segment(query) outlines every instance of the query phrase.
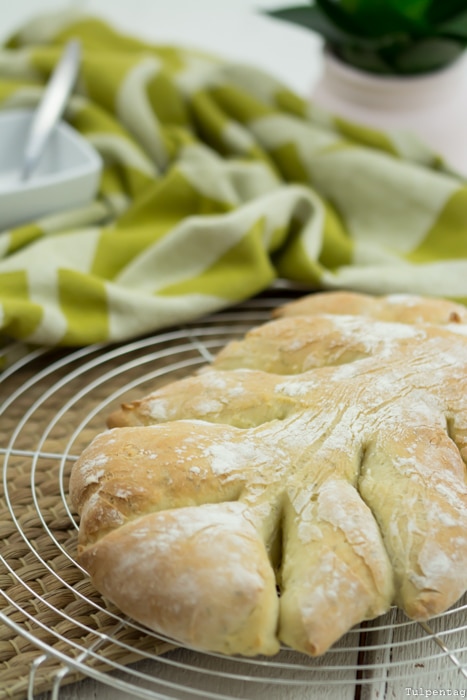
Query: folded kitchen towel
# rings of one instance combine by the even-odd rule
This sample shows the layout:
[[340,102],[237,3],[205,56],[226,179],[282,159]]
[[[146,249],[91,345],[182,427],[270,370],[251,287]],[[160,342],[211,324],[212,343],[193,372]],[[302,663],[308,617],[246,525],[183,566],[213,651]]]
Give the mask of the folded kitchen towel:
[[97,200],[77,211],[64,212],[0,233],[0,335],[5,339],[43,345],[76,345],[126,339],[198,317],[254,295],[281,277],[313,289],[345,288],[373,293],[397,292],[435,294],[467,302],[467,188],[464,180],[444,167],[440,159],[403,134],[383,134],[327,115],[267,74],[251,66],[228,63],[201,52],[163,45],[152,45],[120,34],[96,18],[64,14],[34,20],[12,37],[0,51],[0,110],[35,105],[66,41],[75,36],[82,41],[83,59],[78,82],[65,116],[103,156],[104,168]]

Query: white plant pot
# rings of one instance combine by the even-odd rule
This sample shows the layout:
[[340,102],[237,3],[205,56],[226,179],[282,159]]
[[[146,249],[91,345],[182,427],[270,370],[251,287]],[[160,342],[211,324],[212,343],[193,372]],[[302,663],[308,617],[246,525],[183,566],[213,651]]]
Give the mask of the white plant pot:
[[386,131],[402,131],[414,134],[447,162],[452,167],[467,176],[467,54],[446,68],[429,74],[403,77],[381,76],[365,73],[340,62],[328,52],[324,52],[323,74],[312,95],[313,102],[332,114],[357,123]]

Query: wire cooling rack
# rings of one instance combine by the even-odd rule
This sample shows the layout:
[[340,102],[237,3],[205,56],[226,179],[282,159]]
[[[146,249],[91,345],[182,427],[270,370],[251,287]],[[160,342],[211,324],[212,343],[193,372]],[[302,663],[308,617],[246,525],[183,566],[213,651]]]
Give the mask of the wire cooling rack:
[[187,700],[277,699],[322,697],[351,698],[383,698],[414,683],[443,683],[451,688],[467,688],[467,599],[463,599],[453,609],[426,624],[410,622],[397,610],[352,630],[319,660],[283,648],[275,658],[228,658],[179,648],[172,640],[153,634],[120,613],[95,592],[84,571],[76,564],[77,520],[70,508],[67,492],[70,468],[84,447],[105,427],[105,417],[123,401],[138,397],[161,385],[192,372],[208,361],[227,342],[242,335],[252,326],[270,319],[271,309],[290,299],[291,292],[277,290],[229,310],[179,328],[119,346],[92,346],[70,352],[34,351],[19,359],[0,378],[0,455],[3,460],[3,488],[0,524],[0,698],[31,698],[46,690],[56,699],[66,684],[86,676],[126,697]]

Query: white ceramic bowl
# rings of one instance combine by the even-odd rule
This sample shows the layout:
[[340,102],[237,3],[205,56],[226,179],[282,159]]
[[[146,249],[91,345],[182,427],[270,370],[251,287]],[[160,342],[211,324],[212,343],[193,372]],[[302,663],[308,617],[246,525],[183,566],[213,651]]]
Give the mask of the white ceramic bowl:
[[92,200],[98,188],[102,167],[102,160],[93,147],[75,130],[63,121],[58,124],[52,133],[36,169],[26,181],[22,182],[19,175],[22,155],[29,127],[33,114],[33,110],[0,110],[0,230],[4,230],[61,210],[78,207]]

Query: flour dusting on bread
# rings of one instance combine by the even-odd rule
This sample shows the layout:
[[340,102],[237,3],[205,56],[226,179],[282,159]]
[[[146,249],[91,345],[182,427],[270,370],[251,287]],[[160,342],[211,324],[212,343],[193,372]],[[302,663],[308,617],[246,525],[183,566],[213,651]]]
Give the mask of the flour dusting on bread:
[[243,339],[231,342],[203,370],[123,405],[108,418],[111,429],[96,437],[74,465],[70,485],[71,500],[80,517],[79,558],[99,591],[136,620],[189,646],[229,654],[276,654],[281,642],[310,655],[322,654],[355,624],[383,613],[395,604],[416,620],[439,614],[455,603],[467,588],[467,310],[457,303],[402,294],[380,297],[344,292],[313,294],[276,310],[274,320],[250,330]]

